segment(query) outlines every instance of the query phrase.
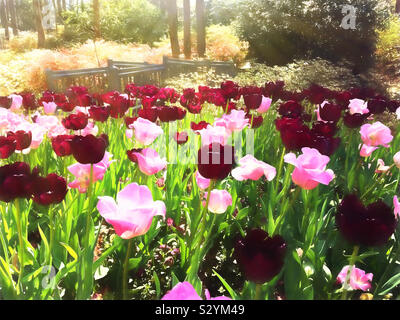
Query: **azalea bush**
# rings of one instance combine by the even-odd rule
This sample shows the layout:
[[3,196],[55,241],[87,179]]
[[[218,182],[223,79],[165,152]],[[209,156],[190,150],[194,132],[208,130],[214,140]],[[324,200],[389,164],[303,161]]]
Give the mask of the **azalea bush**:
[[338,90],[312,85],[301,91],[290,91],[282,81],[268,82],[261,86],[240,86],[231,80],[214,87],[202,86],[177,91],[169,87],[127,85],[124,93],[113,91],[101,95],[81,87],[71,87],[64,93],[45,91],[38,95],[26,91],[0,97],[0,276],[0,298],[5,299],[208,299],[344,299],[395,299],[399,294],[398,260],[400,255],[398,222],[399,216],[400,138],[396,121],[389,126],[379,120],[383,117],[400,117],[400,102],[381,95],[369,87]]

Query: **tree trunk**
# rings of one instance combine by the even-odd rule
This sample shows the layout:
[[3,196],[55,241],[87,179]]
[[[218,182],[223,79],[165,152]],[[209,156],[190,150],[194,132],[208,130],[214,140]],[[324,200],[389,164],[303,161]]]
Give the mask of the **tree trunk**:
[[45,33],[42,22],[41,5],[40,0],[33,0],[33,7],[34,11],[36,28],[38,33],[38,48],[44,48],[45,44]]
[[8,1],[8,5],[11,19],[11,26],[13,30],[13,34],[14,36],[18,36],[18,31],[16,15],[15,0],[6,0]]
[[56,10],[58,19],[58,21],[61,21],[62,19],[62,5],[61,0],[57,0],[57,6]]
[[197,34],[197,47],[198,55],[201,59],[205,57],[206,47],[206,40],[205,19],[205,7],[204,0],[196,0],[196,6]]
[[55,24],[56,34],[58,30],[58,27],[57,29],[59,19],[57,7],[56,2],[55,0],[52,0],[52,2],[54,9]]
[[398,14],[400,14],[400,0],[396,0],[395,12]]
[[63,11],[66,11],[67,9],[66,0],[62,0],[62,5]]
[[5,39],[8,40],[9,40],[10,34],[9,36],[8,22],[7,18],[6,5],[5,0],[0,0],[0,15],[1,23],[3,27],[5,30]]
[[184,12],[184,54],[186,59],[191,59],[191,19],[190,4],[190,0],[184,0],[183,4]]
[[174,58],[178,58],[180,54],[180,49],[178,37],[178,22],[177,7],[176,0],[167,0],[168,19],[169,31],[171,46],[172,51],[172,55]]
[[99,0],[93,0],[93,18],[94,34],[94,38],[95,40],[100,38],[101,37],[100,28],[100,4]]

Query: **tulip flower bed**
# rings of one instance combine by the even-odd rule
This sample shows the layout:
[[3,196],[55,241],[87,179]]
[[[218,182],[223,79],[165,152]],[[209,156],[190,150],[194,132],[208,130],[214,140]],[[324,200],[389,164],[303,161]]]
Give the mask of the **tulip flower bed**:
[[40,97],[26,92],[0,98],[0,210],[0,299],[7,299],[269,299],[385,299],[398,297],[400,247],[398,239],[400,156],[400,137],[395,120],[400,101],[391,100],[369,89],[352,89],[342,92],[332,91],[316,85],[300,92],[287,92],[283,82],[266,83],[264,87],[241,87],[227,80],[218,88],[185,89],[181,94],[170,88],[127,85],[125,92],[89,93],[85,87],[71,87],[65,94],[46,91]]

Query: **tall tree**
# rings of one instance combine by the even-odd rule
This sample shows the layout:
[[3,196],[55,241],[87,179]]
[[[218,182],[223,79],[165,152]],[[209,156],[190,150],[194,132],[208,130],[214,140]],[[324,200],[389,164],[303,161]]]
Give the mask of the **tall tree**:
[[11,26],[13,30],[13,35],[16,36],[18,35],[18,30],[16,14],[15,0],[7,0],[7,3],[10,15],[11,22]]
[[178,58],[180,54],[180,49],[178,37],[178,14],[176,0],[165,0],[167,1],[166,6],[168,14],[168,19],[169,31],[171,46],[172,52],[172,56],[176,58]]
[[62,5],[63,11],[66,11],[67,9],[66,0],[62,0]]
[[100,4],[99,0],[93,0],[93,4],[92,2],[93,8],[93,18],[94,34],[94,38],[95,40],[100,38],[101,37],[100,28]]
[[9,36],[8,22],[6,6],[5,0],[0,0],[0,17],[1,23],[3,27],[5,30],[5,39],[8,40],[9,40],[10,34]]
[[395,12],[398,14],[400,14],[400,0],[396,0]]
[[38,34],[38,48],[44,48],[45,44],[45,33],[42,22],[42,16],[41,5],[40,0],[33,0],[33,8],[35,19],[35,23]]
[[190,4],[190,0],[184,0],[183,4],[184,14],[184,54],[186,59],[190,59],[191,57],[191,15]]
[[205,26],[206,28],[205,13],[205,7],[204,0],[196,0],[196,7],[197,37],[197,49],[198,55],[201,59],[205,57],[206,45],[206,33]]

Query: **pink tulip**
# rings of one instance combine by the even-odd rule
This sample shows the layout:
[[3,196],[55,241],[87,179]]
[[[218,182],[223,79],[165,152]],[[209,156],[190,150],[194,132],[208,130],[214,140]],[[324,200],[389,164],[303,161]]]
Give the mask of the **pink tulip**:
[[133,127],[136,140],[142,144],[146,146],[152,144],[156,138],[162,134],[163,134],[163,131],[161,127],[150,121],[139,117],[130,127]]
[[167,162],[165,159],[161,159],[158,153],[154,150],[150,148],[146,148],[148,149],[144,149],[140,152],[135,152],[133,153],[137,158],[139,168],[141,172],[147,175],[152,175],[157,173],[166,168],[167,164]]
[[[232,205],[232,198],[230,194],[225,190],[219,190],[215,189],[211,191],[208,207],[208,210],[213,213],[217,214],[221,214],[225,212],[226,212],[227,208]],[[204,198],[207,199],[208,194],[207,191],[204,195]]]
[[203,177],[198,171],[196,171],[195,176],[195,177],[197,184],[200,189],[204,190],[208,189],[211,180]]
[[390,166],[385,166],[385,164],[383,160],[382,159],[378,159],[377,164],[378,162],[378,166],[375,172],[378,173],[386,173],[390,168]]
[[222,126],[226,128],[230,132],[243,130],[245,127],[249,125],[249,120],[250,119],[246,118],[246,113],[242,110],[232,110],[228,115],[226,114],[223,115],[222,118],[216,120],[214,124],[214,126]]
[[[90,180],[90,170],[91,164],[84,164],[76,163],[66,168],[77,178],[67,185],[71,188],[78,188],[80,193],[86,193],[89,186]],[[104,158],[98,163],[93,165],[93,182],[97,181],[102,180],[110,164],[115,161],[109,161],[112,156],[109,152],[105,152]]]
[[380,146],[389,147],[389,143],[394,139],[389,128],[380,122],[376,122],[372,124],[366,124],[362,126],[360,130],[361,138],[364,144],[370,146],[375,146],[373,147]]
[[81,130],[81,134],[82,136],[91,135],[89,134],[96,136],[98,132],[98,128],[96,124],[95,126],[95,123],[90,121],[85,128]]
[[127,138],[128,139],[132,139],[133,137],[133,130],[131,129],[126,129],[125,133]]
[[261,114],[266,113],[269,109],[272,103],[272,99],[263,96],[262,101],[260,106],[256,111]]
[[8,110],[12,111],[15,111],[19,109],[22,105],[23,101],[23,97],[19,95],[13,94],[9,95],[11,96],[7,96],[12,99],[12,103],[10,109]]
[[199,132],[201,136],[201,140],[202,146],[209,145],[213,143],[218,143],[222,145],[226,145],[230,136],[231,136],[231,131],[224,126],[220,126],[218,125],[214,126],[208,125],[206,129],[199,130]]
[[[181,282],[174,286],[174,288],[166,293],[161,300],[202,300],[202,298],[198,295],[196,291],[190,283],[185,281],[186,282]],[[205,290],[205,294],[206,300],[231,300],[233,299],[223,296],[212,298],[211,298],[208,290]]]
[[378,149],[378,147],[369,146],[364,144],[363,144],[360,150],[360,156],[363,157],[369,157],[372,153],[374,151]]
[[400,169],[400,152],[398,152],[394,155],[393,159],[394,163],[396,166],[396,167]]
[[348,108],[351,110],[349,111],[351,115],[358,113],[359,114],[365,114],[369,113],[368,107],[367,106],[367,102],[363,101],[365,100],[357,99],[351,99]]
[[313,189],[317,187],[319,183],[327,185],[331,182],[334,177],[334,173],[331,169],[326,170],[326,166],[330,160],[329,156],[321,155],[317,149],[307,148],[302,148],[303,154],[296,158],[296,155],[292,153],[287,154],[284,158],[285,162],[293,165],[296,167],[292,174],[292,179],[294,183],[298,185],[304,189],[309,190]]
[[399,219],[400,217],[400,203],[397,196],[394,196],[393,200],[394,208],[394,212],[396,219]]
[[235,168],[231,173],[234,178],[239,181],[248,180],[248,179],[253,180],[258,180],[264,175],[269,182],[274,179],[276,175],[276,169],[268,164],[262,161],[258,160],[253,156],[249,154],[239,160],[239,167]]
[[400,107],[396,109],[396,113],[397,119],[398,121],[400,118]]
[[147,186],[139,185],[135,183],[128,184],[128,185],[118,193],[116,202],[112,197],[107,196],[99,197],[97,208],[100,214],[107,222],[113,226],[117,235],[124,239],[130,239],[145,234],[151,226],[153,219],[153,217],[159,215],[165,218],[166,211],[166,207],[163,201],[154,201],[151,192]]
[[43,102],[44,112],[47,114],[54,114],[57,108],[57,104],[54,102]]
[[[373,278],[373,274],[371,273],[366,274],[365,271],[364,271],[353,266],[351,270],[350,277],[350,285],[351,289],[356,290],[368,291],[371,287],[371,282]],[[349,266],[345,266],[341,271],[337,277],[337,281],[342,284],[346,281],[347,274],[349,269]]]

